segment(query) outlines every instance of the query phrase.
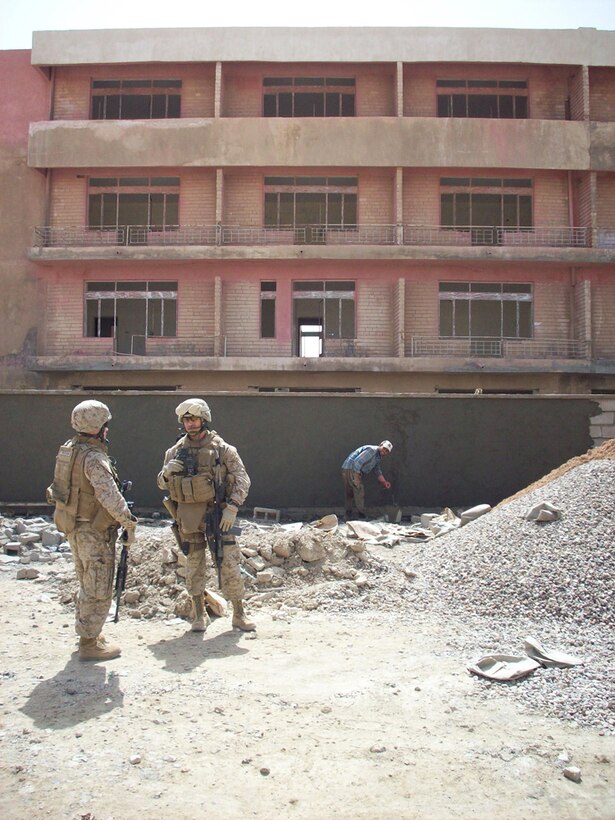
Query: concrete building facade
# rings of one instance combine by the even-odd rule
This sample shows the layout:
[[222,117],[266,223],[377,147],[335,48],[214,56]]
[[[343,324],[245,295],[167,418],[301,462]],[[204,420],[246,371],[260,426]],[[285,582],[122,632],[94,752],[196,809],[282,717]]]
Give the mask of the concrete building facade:
[[442,29],[237,29],[35,32],[31,52],[0,52],[5,81],[0,92],[8,115],[0,126],[4,298],[0,306],[0,386],[66,390],[323,391],[406,393],[615,393],[615,32]]

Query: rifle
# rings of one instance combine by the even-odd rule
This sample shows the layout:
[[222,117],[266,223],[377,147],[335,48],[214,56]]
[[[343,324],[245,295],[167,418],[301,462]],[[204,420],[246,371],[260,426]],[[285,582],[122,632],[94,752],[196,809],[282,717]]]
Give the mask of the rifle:
[[[114,618],[114,623],[119,622],[119,612],[121,596],[125,588],[127,573],[128,548],[124,543],[121,553],[116,575],[115,584],[115,592],[116,606]],[[120,536],[120,540],[125,541],[127,537],[127,532],[124,528]]]
[[[116,574],[115,585],[115,591],[116,605],[114,617],[114,623],[119,622],[119,612],[121,596],[125,588],[127,573],[128,550],[125,543],[122,548]],[[132,481],[128,480],[121,481],[120,491],[123,496],[132,489]],[[126,541],[128,533],[124,528],[120,536],[120,541]],[[134,505],[134,501],[127,501],[127,505],[131,511]]]
[[163,498],[163,504],[171,516],[173,521],[171,528],[173,535],[180,549],[185,556],[188,556],[189,552],[189,542],[185,541],[182,541],[179,530],[179,526],[176,519],[177,511],[177,503],[172,500],[168,495]]
[[[219,451],[216,451],[216,459],[213,474],[214,497],[212,511],[206,515],[206,527],[208,535],[208,541],[212,557],[217,569],[218,584],[220,589],[222,588],[221,575],[221,570],[223,558],[223,548],[222,537],[220,529],[220,522],[222,515],[222,507],[225,497],[225,488],[220,480],[219,473],[221,464]],[[234,526],[226,532],[230,535],[240,535],[242,531],[240,527]]]

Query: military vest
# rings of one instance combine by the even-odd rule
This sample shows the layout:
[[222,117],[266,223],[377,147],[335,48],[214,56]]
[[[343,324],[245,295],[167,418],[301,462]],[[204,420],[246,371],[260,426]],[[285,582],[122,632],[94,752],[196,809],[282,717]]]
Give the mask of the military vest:
[[[216,469],[219,473],[221,469],[217,464],[220,455],[212,440],[205,439],[205,443],[201,446],[195,447],[186,435],[176,443],[175,459],[180,456],[185,466],[184,473],[170,476],[168,480],[169,495],[172,500],[179,503],[206,503],[215,499],[214,480]],[[222,483],[222,475],[218,474],[217,478]]]
[[[54,479],[46,493],[48,503],[55,505],[54,522],[57,529],[66,535],[71,534],[79,523],[89,523],[96,531],[103,532],[118,523],[97,500],[92,486],[84,472],[84,460],[89,451],[100,450],[106,454],[106,446],[101,442],[76,436],[61,446],[57,454],[54,472]],[[111,463],[110,465],[112,474],[119,488],[119,482]]]

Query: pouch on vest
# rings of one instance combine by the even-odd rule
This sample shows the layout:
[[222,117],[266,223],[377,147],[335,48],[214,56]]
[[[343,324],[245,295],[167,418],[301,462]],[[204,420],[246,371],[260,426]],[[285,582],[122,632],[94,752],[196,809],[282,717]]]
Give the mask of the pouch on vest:
[[67,504],[69,499],[71,474],[76,453],[76,448],[72,446],[72,442],[68,442],[61,446],[56,457],[53,483],[46,489],[46,496],[48,504],[55,504],[59,502]]
[[211,479],[206,474],[200,474],[193,476],[184,476],[174,475],[169,478],[168,484],[170,497],[173,501],[187,503],[201,503],[211,501],[214,497],[214,492]]

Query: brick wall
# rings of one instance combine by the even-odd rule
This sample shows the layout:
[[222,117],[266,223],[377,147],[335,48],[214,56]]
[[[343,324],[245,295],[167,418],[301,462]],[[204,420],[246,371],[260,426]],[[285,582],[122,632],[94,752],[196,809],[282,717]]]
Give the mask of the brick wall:
[[533,190],[533,220],[535,226],[566,226],[570,223],[568,204],[568,180],[567,173],[554,171],[549,173],[533,172],[534,183]]
[[230,225],[255,226],[263,225],[263,173],[259,170],[225,172],[224,186],[223,223]]
[[51,173],[49,224],[56,227],[67,226],[84,226],[87,222],[87,179],[85,174],[77,174],[74,170],[66,169],[53,169]]
[[437,116],[436,95],[436,79],[497,80],[524,80],[528,82],[529,110],[529,117],[535,119],[564,119],[566,114],[566,100],[569,94],[568,85],[568,74],[565,68],[542,66],[520,66],[497,64],[453,64],[443,63],[408,65],[404,66],[404,116]]
[[392,338],[393,318],[394,314],[393,305],[395,293],[394,282],[380,282],[373,280],[360,280],[357,284],[356,338],[358,351],[371,356],[391,356],[396,354],[396,344],[397,340]]
[[[355,72],[356,80],[356,115],[361,117],[378,116],[395,116],[395,72],[383,67],[371,67]],[[334,75],[339,77],[339,67]]]
[[583,67],[578,67],[569,79],[568,86],[568,94],[570,101],[570,115],[572,120],[579,121],[585,120],[587,112],[585,110],[586,105],[587,83],[587,74]]
[[615,69],[611,68],[592,68],[589,69],[589,88],[590,110],[590,119],[595,121],[610,122],[615,121],[615,94],[613,90],[615,83]]
[[182,170],[180,185],[180,224],[185,225],[214,225],[216,221],[215,207],[216,203],[216,182],[215,171],[204,169],[196,169],[192,170]]
[[393,116],[395,112],[395,73],[391,67],[326,64],[261,65],[223,66],[222,115],[226,117],[261,117],[263,108],[263,76],[296,77],[300,76],[315,77],[330,76],[355,78],[356,84],[355,110],[357,116]]
[[203,351],[205,355],[213,355],[214,321],[214,280],[212,276],[204,274],[196,269],[192,269],[190,274],[186,273],[178,275],[178,321],[177,334],[178,340],[194,344],[196,349]]
[[594,210],[592,189],[593,187],[591,173],[574,174],[573,179],[574,219],[575,225],[585,227],[591,230],[593,221],[592,216]]
[[589,280],[578,280],[573,290],[573,301],[574,317],[573,338],[580,340],[591,340],[591,301],[592,297],[591,284]]
[[438,276],[424,280],[406,279],[405,288],[405,348],[406,356],[411,352],[412,336],[439,336],[439,325]]
[[615,359],[615,283],[603,281],[592,286],[593,327],[592,332],[594,357]]
[[378,173],[362,172],[359,177],[358,196],[358,219],[361,224],[390,224],[394,222],[394,200],[395,196],[394,185],[394,177],[389,173]]
[[54,100],[54,120],[90,119],[91,80],[116,79],[181,79],[183,83],[181,113],[182,117],[213,117],[214,105],[214,66],[210,64],[179,65],[170,63],[163,66],[156,64],[135,66],[133,65],[93,66],[73,68],[69,67],[60,67],[56,69]]
[[428,225],[435,226],[440,224],[440,202],[439,181],[441,174],[440,169],[413,169],[404,171],[403,182],[403,224]]
[[534,285],[534,338],[539,339],[567,339],[571,337],[570,296],[570,287],[562,281],[543,282],[538,280]]
[[615,173],[608,174],[604,173],[602,174],[597,174],[597,221],[598,227],[605,228],[615,229]]

